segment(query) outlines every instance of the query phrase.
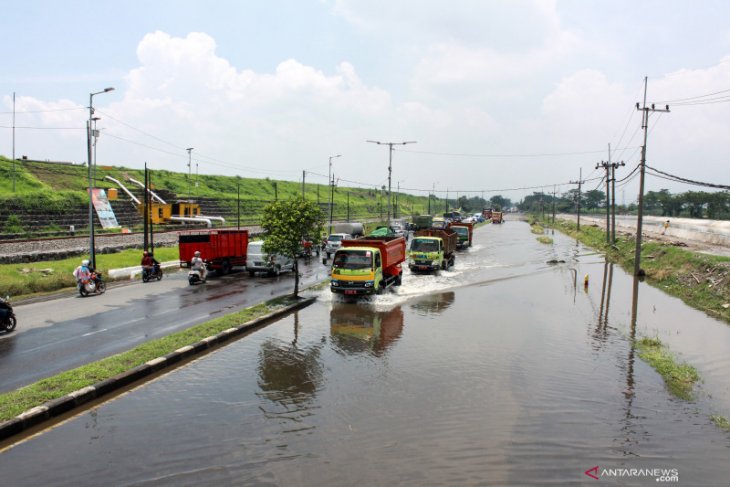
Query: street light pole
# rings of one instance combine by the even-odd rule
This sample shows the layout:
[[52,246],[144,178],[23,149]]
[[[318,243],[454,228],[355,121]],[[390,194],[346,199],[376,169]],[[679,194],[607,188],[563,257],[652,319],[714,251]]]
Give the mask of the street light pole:
[[339,155],[329,156],[328,184],[330,185],[330,207],[329,230],[329,234],[333,233],[332,232],[333,210],[333,201],[334,183],[332,173],[332,159],[335,158],[341,157],[341,154],[337,154]]
[[388,201],[387,216],[386,225],[390,227],[391,200],[391,188],[392,166],[392,154],[394,145],[403,145],[416,143],[416,141],[392,142],[385,142],[369,140],[365,141],[369,143],[374,143],[380,145],[389,145],[389,155],[388,178]]
[[108,87],[101,91],[90,93],[89,114],[89,119],[87,123],[87,147],[88,181],[89,185],[88,189],[89,193],[89,207],[88,212],[89,216],[90,252],[90,266],[94,269],[96,268],[95,253],[94,225],[93,218],[93,208],[92,153],[92,144],[91,140],[92,132],[92,124],[94,111],[93,106],[93,97],[98,94],[106,93],[114,90],[114,87]]

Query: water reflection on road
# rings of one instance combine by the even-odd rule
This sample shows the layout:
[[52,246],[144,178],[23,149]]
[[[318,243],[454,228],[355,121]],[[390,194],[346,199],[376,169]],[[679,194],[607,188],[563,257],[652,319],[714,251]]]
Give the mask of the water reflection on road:
[[[437,276],[407,276],[398,292],[357,303],[344,302],[323,290],[318,303],[193,363],[1,453],[0,466],[8,485],[66,484],[71,485],[111,484],[280,485],[561,485],[594,482],[582,472],[590,468],[676,468],[685,485],[727,485],[726,463],[730,439],[709,420],[711,409],[730,410],[725,394],[728,379],[713,371],[716,365],[729,366],[728,328],[643,285],[632,320],[633,279],[598,256],[556,233],[554,247],[538,244],[525,224],[513,222],[478,230],[478,247],[459,255],[455,269]],[[636,357],[631,337],[658,334],[684,337],[666,341],[688,357],[699,358],[697,333],[712,337],[707,358],[697,361],[714,395],[691,404],[671,398],[656,373]],[[656,484],[654,477],[614,480],[622,485]]]

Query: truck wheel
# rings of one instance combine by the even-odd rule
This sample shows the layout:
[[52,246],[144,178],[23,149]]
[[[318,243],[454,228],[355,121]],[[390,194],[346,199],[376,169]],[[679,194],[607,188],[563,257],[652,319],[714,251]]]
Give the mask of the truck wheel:
[[380,295],[384,294],[385,288],[381,283],[378,287],[375,294]]
[[222,265],[221,269],[221,273],[224,275],[226,275],[230,273],[231,269],[231,265],[229,260],[225,260]]
[[402,284],[402,275],[399,275],[395,280],[394,285],[399,286]]
[[255,271],[251,270],[248,271],[249,277],[255,277]]

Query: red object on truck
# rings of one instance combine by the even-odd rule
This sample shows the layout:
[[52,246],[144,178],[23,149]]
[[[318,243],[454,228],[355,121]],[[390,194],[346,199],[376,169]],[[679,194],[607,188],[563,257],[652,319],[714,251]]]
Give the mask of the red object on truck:
[[194,230],[179,232],[179,255],[181,267],[189,267],[195,251],[200,251],[201,257],[205,262],[208,269],[216,270],[223,274],[227,274],[233,266],[246,266],[246,257],[248,242],[248,231],[235,229],[206,229],[204,230]]
[[406,255],[406,241],[404,237],[387,236],[379,237],[368,236],[357,239],[341,240],[341,248],[348,247],[370,247],[379,249],[382,259],[383,276],[399,276],[402,271],[400,264],[405,261]]

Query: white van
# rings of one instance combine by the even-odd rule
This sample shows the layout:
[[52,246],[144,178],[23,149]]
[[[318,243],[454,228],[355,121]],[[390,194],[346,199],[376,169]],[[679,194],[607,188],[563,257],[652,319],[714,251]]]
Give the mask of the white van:
[[246,268],[251,278],[258,272],[265,272],[269,275],[274,275],[278,276],[282,271],[292,271],[294,267],[294,260],[289,257],[279,254],[268,255],[264,254],[262,249],[263,241],[250,241],[247,248]]

